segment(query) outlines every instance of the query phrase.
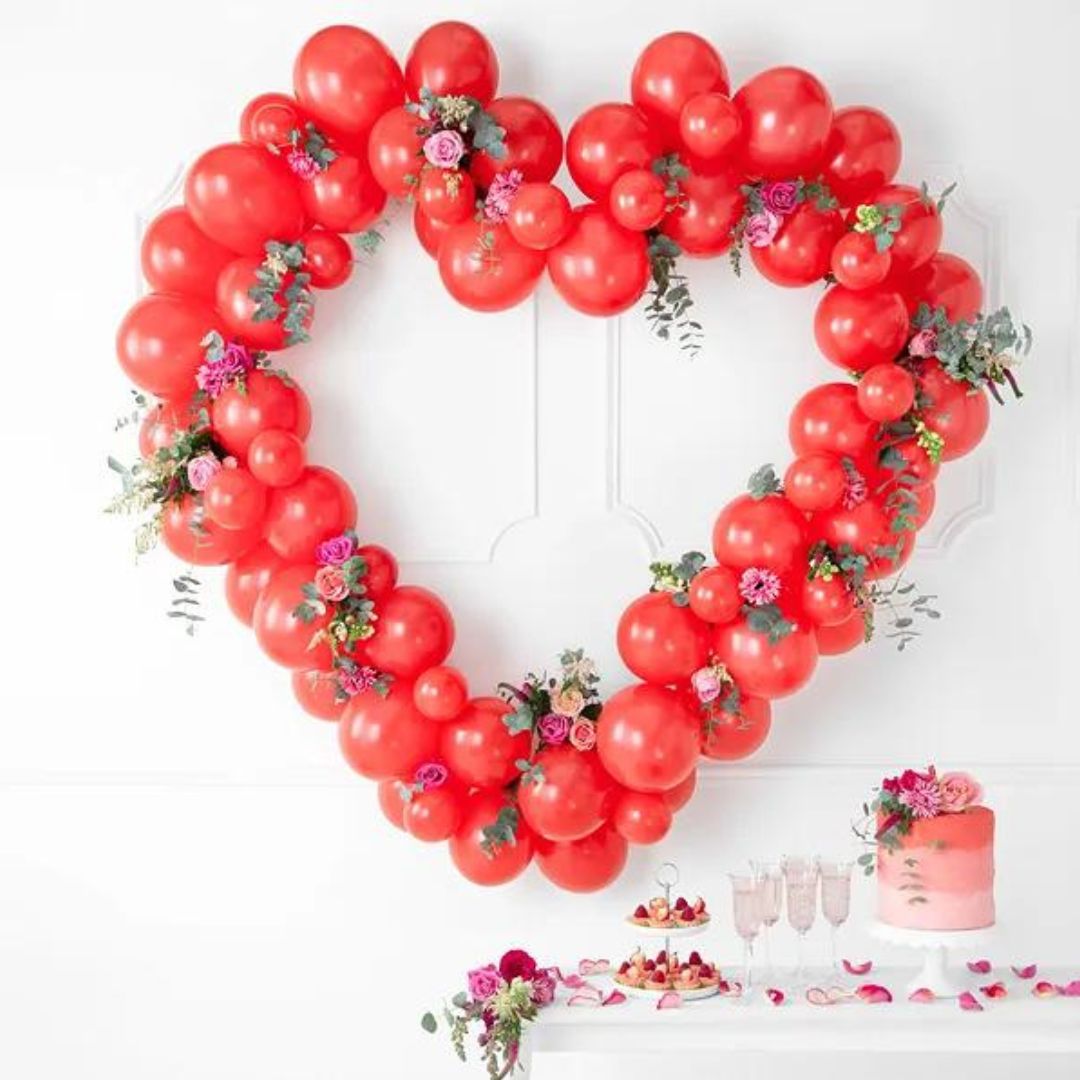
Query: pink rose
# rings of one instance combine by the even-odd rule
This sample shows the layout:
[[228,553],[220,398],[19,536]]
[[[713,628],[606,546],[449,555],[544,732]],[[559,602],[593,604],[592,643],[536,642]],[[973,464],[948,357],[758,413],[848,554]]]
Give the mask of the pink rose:
[[760,194],[766,210],[780,216],[785,216],[793,212],[798,203],[798,188],[795,183],[788,181],[774,181],[763,185]]
[[573,724],[569,733],[569,741],[574,748],[580,751],[589,751],[595,748],[597,740],[597,734],[596,725],[587,718],[579,717]]
[[203,492],[211,479],[222,467],[220,461],[211,453],[204,453],[189,460],[186,471],[189,484],[194,491]]
[[983,792],[980,784],[965,772],[950,772],[942,775],[938,780],[941,796],[941,811],[947,813],[961,812],[969,806],[978,805],[981,801]]
[[744,234],[748,243],[754,247],[764,247],[771,243],[780,227],[781,219],[778,215],[766,209],[764,212],[752,215],[747,223]]
[[447,169],[455,169],[465,152],[465,145],[461,135],[457,131],[447,130],[442,130],[429,135],[423,145],[423,153],[428,162],[436,168]]
[[552,694],[551,702],[553,712],[572,718],[576,718],[585,706],[585,698],[581,691],[572,687]]
[[556,984],[556,978],[547,968],[537,972],[531,981],[533,987],[531,997],[533,1003],[540,1007],[551,1004],[555,1000]]
[[323,541],[315,547],[315,562],[322,566],[343,564],[355,554],[356,548],[355,540],[350,535],[342,534]]
[[722,684],[716,673],[710,668],[702,668],[692,674],[691,679],[692,686],[701,703],[709,703],[719,697],[722,691]]
[[315,587],[320,596],[325,600],[335,602],[341,601],[348,597],[350,591],[342,570],[337,566],[323,566],[316,572],[314,580]]
[[909,340],[908,349],[910,355],[917,357],[931,357],[935,355],[937,348],[937,334],[935,330],[928,328],[919,331]]
[[568,737],[571,725],[570,719],[566,716],[555,713],[549,713],[540,719],[537,729],[541,739],[544,743],[551,745],[559,745],[565,742]]
[[339,668],[337,672],[338,685],[348,697],[353,697],[373,687],[378,679],[378,672],[370,666],[354,666]]
[[469,992],[476,1001],[483,1002],[491,998],[500,988],[502,981],[498,971],[494,965],[487,965],[468,972],[467,976]]
[[449,774],[445,766],[434,762],[428,762],[417,768],[415,775],[415,783],[425,791],[440,787],[447,782]]

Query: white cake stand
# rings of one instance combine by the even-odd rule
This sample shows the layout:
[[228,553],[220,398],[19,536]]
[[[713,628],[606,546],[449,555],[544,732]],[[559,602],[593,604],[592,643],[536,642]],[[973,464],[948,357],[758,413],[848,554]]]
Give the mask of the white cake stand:
[[923,967],[908,984],[907,989],[909,993],[922,988],[930,989],[937,997],[956,997],[966,989],[951,977],[948,964],[948,954],[950,949],[968,952],[985,945],[992,936],[994,927],[972,930],[943,931],[900,928],[875,920],[870,926],[870,933],[875,937],[890,944],[921,950],[923,954]]

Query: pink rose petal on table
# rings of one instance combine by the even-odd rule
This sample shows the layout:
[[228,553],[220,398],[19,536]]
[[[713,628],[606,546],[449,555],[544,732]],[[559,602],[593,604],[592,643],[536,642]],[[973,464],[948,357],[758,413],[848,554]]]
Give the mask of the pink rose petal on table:
[[579,962],[578,969],[578,974],[584,976],[604,974],[610,971],[610,962],[605,959],[592,960],[584,959]]
[[842,963],[844,970],[849,974],[857,976],[861,976],[870,972],[873,966],[873,961],[868,961],[856,963],[846,959],[843,959]]
[[764,991],[769,1000],[775,1007],[783,1004],[785,1000],[785,995],[781,990],[774,988],[768,988]]
[[968,1011],[984,1011],[983,1007],[971,992],[965,991],[958,996],[958,1003],[961,1010]]
[[718,987],[719,992],[721,996],[740,997],[743,991],[742,984],[737,981],[720,980]]
[[1068,983],[1057,987],[1058,992],[1067,997],[1080,997],[1080,980],[1073,980]]
[[1006,997],[1008,992],[1004,983],[1000,981],[979,988],[980,990],[987,998],[996,999]]
[[603,995],[599,989],[589,984],[584,984],[582,988],[576,991],[568,1000],[567,1004],[571,1006],[588,1006],[592,1007],[601,1006],[603,999]]
[[588,985],[586,981],[579,975],[572,973],[561,978],[564,985],[573,990],[579,989]]
[[822,1006],[834,1005],[834,1001],[823,988],[817,987],[811,987],[807,989],[805,996],[808,1002],[813,1005]]
[[683,1000],[680,994],[674,991],[665,991],[658,1000],[656,1008],[659,1010],[666,1009],[679,1008],[683,1005]]
[[853,1000],[856,996],[854,992],[843,987],[835,986],[826,989],[826,993],[831,1003],[843,1003]]
[[622,991],[615,989],[610,992],[600,1003],[604,1006],[617,1005],[627,1001],[627,997]]
[[1032,987],[1032,995],[1041,998],[1047,998],[1056,996],[1061,992],[1061,988],[1047,981],[1039,981]]
[[1032,964],[1025,966],[1012,966],[1011,969],[1016,977],[1022,979],[1030,979],[1034,977],[1037,972],[1037,964]]
[[982,959],[975,961],[971,961],[967,963],[968,970],[976,974],[987,974],[992,970],[992,966],[989,960]]
[[564,977],[561,969],[557,966],[551,966],[548,970],[556,979],[560,983],[564,982]]
[[936,995],[928,988],[923,987],[915,990],[910,994],[908,1000],[914,1003],[931,1003],[936,1000]]
[[856,994],[860,1000],[867,1004],[890,1003],[893,999],[891,993],[886,987],[875,984],[863,984],[856,989]]

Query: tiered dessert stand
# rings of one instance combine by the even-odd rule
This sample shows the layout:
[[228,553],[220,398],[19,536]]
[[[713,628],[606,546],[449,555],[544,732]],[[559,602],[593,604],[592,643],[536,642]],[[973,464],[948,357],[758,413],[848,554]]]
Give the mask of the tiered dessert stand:
[[955,981],[949,971],[949,949],[970,953],[984,946],[992,935],[993,927],[971,930],[942,931],[902,928],[876,921],[870,924],[871,935],[889,944],[920,950],[923,954],[923,966],[906,987],[909,993],[924,988],[932,991],[936,997],[956,997],[967,988]]

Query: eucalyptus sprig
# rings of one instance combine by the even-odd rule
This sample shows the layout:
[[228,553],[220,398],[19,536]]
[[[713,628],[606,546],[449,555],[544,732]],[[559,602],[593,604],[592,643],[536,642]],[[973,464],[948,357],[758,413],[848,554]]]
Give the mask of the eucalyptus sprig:
[[677,260],[682,251],[677,243],[663,233],[653,230],[648,235],[648,252],[652,284],[649,290],[650,299],[645,309],[646,318],[652,332],[663,341],[670,341],[674,333],[679,348],[692,360],[700,354],[704,336],[701,324],[688,315],[694,304],[687,277],[677,270]]
[[265,258],[254,274],[258,283],[248,290],[249,297],[257,303],[252,316],[254,322],[276,321],[283,315],[282,326],[286,333],[286,345],[292,345],[310,340],[306,327],[310,322],[314,309],[314,295],[310,287],[311,275],[303,269],[306,258],[305,246],[299,242],[285,243],[270,239],[265,245]]
[[194,576],[194,569],[190,568],[172,580],[172,584],[176,594],[171,601],[167,617],[184,621],[187,635],[194,636],[198,625],[206,620],[197,610],[200,606],[199,591],[202,583]]
[[488,825],[482,827],[482,834],[481,849],[489,858],[493,858],[503,846],[516,846],[517,840],[517,831],[520,821],[520,812],[516,806],[511,803],[506,803],[499,810],[494,821]]
[[683,554],[678,562],[655,562],[649,565],[649,570],[653,577],[649,592],[666,592],[671,594],[672,602],[677,606],[687,606],[689,602],[688,589],[693,579],[706,564],[706,557],[702,552],[692,551]]
[[771,463],[766,463],[753,472],[748,480],[747,485],[748,492],[755,501],[763,500],[769,495],[782,493],[783,486]]

